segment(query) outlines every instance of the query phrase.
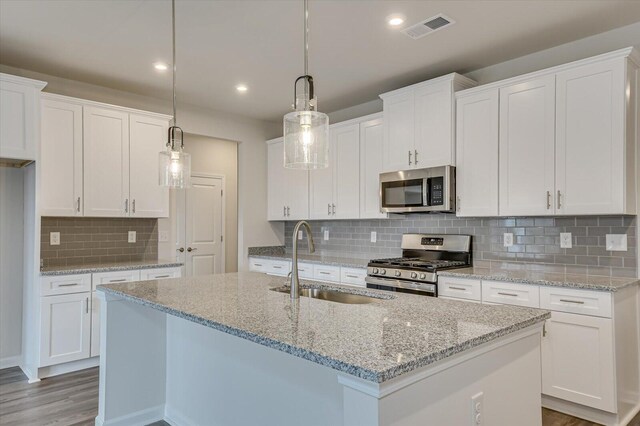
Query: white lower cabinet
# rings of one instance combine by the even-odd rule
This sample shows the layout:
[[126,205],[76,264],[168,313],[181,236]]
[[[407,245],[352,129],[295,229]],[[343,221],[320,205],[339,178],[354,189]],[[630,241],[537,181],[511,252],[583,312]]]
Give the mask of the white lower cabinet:
[[341,267],[340,278],[340,283],[343,284],[358,286],[362,287],[366,287],[366,283],[365,281],[367,274],[367,270],[360,268],[355,268]]
[[543,394],[574,402],[609,412],[616,412],[614,356],[613,350],[613,319],[558,312],[552,312],[552,317],[546,322],[546,336],[542,340],[542,390]]
[[316,264],[314,267],[314,279],[318,280],[339,283],[340,281],[340,266],[335,266]]
[[[367,274],[366,268],[343,267],[334,265],[317,264],[315,263],[298,262],[298,273],[300,279],[304,279],[355,286],[366,287],[365,279]],[[292,269],[291,262],[287,260],[256,258],[249,258],[249,269],[253,272],[265,273],[270,275],[287,276]]]
[[45,366],[79,360],[90,356],[91,292],[69,294],[41,297],[41,323],[42,337],[40,349],[40,366]]
[[140,281],[149,280],[156,280],[173,278],[177,278],[181,277],[181,267],[175,267],[173,268],[162,268],[146,269],[140,270]]
[[438,297],[442,297],[456,299],[461,299],[479,302],[481,301],[481,284],[480,280],[476,280],[453,277],[440,277],[438,280]]

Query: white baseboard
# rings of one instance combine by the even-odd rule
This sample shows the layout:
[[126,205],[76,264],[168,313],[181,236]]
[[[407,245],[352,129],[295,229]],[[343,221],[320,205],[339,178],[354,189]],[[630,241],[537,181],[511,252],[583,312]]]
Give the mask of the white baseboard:
[[626,426],[620,422],[618,416],[618,415],[571,402],[546,395],[542,394],[542,406],[546,408],[596,423],[606,426]]
[[82,370],[99,366],[99,357],[90,358],[44,367],[38,368],[38,377],[41,379],[55,376],[68,373]]
[[146,409],[113,419],[105,421],[99,416],[95,418],[95,426],[144,426],[164,419],[165,413],[164,405],[160,405],[158,406]]
[[165,413],[164,420],[172,426],[193,426],[197,424],[183,413],[182,413],[167,405],[165,408]]
[[17,355],[17,356],[6,357],[4,358],[0,358],[0,369],[2,369],[14,367],[19,366],[21,363],[22,359],[21,355]]

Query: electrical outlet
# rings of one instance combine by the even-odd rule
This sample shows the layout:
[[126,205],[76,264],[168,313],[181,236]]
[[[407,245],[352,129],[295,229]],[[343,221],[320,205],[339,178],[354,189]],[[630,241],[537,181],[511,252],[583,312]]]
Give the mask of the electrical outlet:
[[159,243],[160,242],[168,242],[169,238],[169,232],[167,231],[159,231],[158,236]]
[[371,237],[370,241],[373,243],[376,243],[377,239],[377,232],[375,231],[371,231]]
[[627,234],[606,234],[606,251],[627,251]]
[[513,233],[504,233],[503,236],[503,243],[504,247],[509,247],[513,246]]
[[329,239],[329,230],[327,229],[328,230],[324,230],[324,234],[323,239],[326,241],[330,240]]
[[128,231],[128,243],[135,243],[136,241],[136,231]]
[[570,233],[560,233],[560,247],[563,248],[572,248],[572,234]]
[[298,232],[297,236],[298,240],[302,240],[303,238],[303,232],[302,230],[298,230]]
[[476,426],[480,426],[482,424],[483,398],[483,392],[480,392],[472,397],[471,402],[471,407],[472,425]]
[[50,245],[60,245],[60,232],[50,232]]

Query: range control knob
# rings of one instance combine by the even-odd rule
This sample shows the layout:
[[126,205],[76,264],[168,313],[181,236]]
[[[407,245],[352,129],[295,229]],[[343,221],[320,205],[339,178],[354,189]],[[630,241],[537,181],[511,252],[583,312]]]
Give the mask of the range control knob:
[[395,275],[396,277],[400,277],[401,276],[401,272],[399,271],[395,271]]
[[375,274],[378,274],[379,273],[379,269],[377,268],[373,268],[373,271],[371,271]]
[[417,279],[418,274],[416,272],[412,272],[411,274],[411,278],[415,279],[416,277]]
[[422,273],[420,275],[420,279],[424,279],[422,280],[426,279],[426,274]]
[[386,274],[386,270],[384,269],[380,269],[379,273],[382,275],[385,275]]

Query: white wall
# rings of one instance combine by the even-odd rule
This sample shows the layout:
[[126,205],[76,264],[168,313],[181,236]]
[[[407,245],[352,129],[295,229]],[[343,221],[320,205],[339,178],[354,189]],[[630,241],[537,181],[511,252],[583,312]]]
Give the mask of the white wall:
[[0,167],[0,368],[18,365],[22,344],[21,340],[22,320],[23,281],[24,213],[24,173],[23,169]]
[[[283,225],[267,223],[266,184],[267,175],[266,164],[266,140],[276,137],[281,130],[281,124],[252,119],[217,111],[208,110],[181,103],[178,91],[178,112],[179,124],[186,132],[210,137],[235,141],[239,143],[238,156],[238,270],[248,270],[247,248],[251,246],[272,245],[283,244]],[[170,101],[138,95],[126,92],[7,66],[0,64],[0,72],[42,80],[49,83],[44,91],[85,99],[167,114],[171,113]]]

